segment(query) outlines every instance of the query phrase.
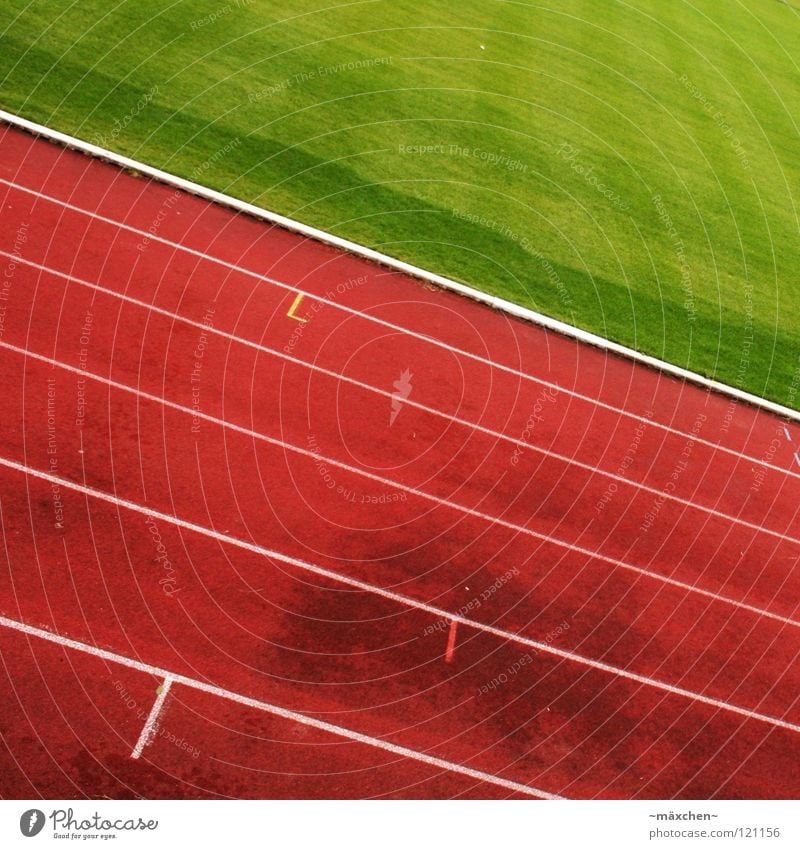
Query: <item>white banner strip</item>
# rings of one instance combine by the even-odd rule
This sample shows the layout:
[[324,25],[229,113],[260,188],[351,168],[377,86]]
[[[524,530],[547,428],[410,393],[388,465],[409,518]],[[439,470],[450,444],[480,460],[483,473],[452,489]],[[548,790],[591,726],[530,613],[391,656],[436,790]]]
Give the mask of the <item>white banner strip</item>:
[[[615,849],[641,849],[648,846],[689,847],[712,846],[719,849],[798,846],[798,806],[797,802],[693,801],[655,802],[648,801],[542,802],[438,802],[218,801],[55,801],[0,801],[0,843],[5,847],[33,847],[32,839],[52,844],[52,839],[114,841],[113,845],[173,849],[178,846],[210,846],[315,849],[406,849],[410,846],[486,849],[490,847],[607,847]],[[35,834],[26,835],[32,824]]]

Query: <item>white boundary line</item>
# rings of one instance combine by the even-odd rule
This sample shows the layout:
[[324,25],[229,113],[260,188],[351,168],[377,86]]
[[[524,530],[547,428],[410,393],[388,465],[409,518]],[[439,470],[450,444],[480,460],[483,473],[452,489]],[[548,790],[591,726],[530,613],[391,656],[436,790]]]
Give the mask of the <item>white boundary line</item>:
[[[402,606],[430,614],[438,619],[454,621],[467,627],[574,663],[699,703],[800,734],[800,725],[782,719],[745,708],[600,661],[490,625],[482,623],[389,590],[384,589],[269,548],[237,538],[144,506],[79,483],[0,457],[0,466],[46,481],[131,511],[139,513],[214,540],[291,566],[333,581],[389,600]],[[9,621],[0,616],[0,624]],[[177,681],[180,676],[172,676]]]
[[[324,456],[318,453],[187,407],[54,359],[19,348],[6,342],[0,341],[0,350],[10,350],[23,356],[73,373],[146,400],[251,438],[313,460],[319,460],[344,471],[408,493],[433,503],[494,525],[498,525],[518,533],[614,566],[671,586],[747,611],[761,617],[768,618],[799,629],[800,622],[746,603],[626,562],[558,538],[446,499]],[[753,524],[753,529],[779,537],[784,541],[797,544],[799,540]],[[743,520],[733,520],[725,514],[714,514],[719,517],[749,525]],[[0,457],[0,466],[14,462]],[[713,513],[710,508],[701,507],[704,511]],[[688,502],[688,506],[698,506]]]
[[141,732],[135,747],[131,754],[131,759],[138,759],[146,745],[148,745],[157,728],[158,717],[162,709],[174,679],[170,676],[164,677],[164,679],[146,722]]
[[165,679],[164,691],[174,683],[305,725],[413,760],[501,787],[510,791],[550,800],[560,800],[564,798],[535,788],[404,747],[317,719],[259,700],[172,672],[38,628],[0,616],[0,625],[34,637],[160,678]]
[[187,180],[0,109],[0,121],[66,146],[105,160],[127,169],[132,169],[161,182],[314,240],[322,242],[480,302],[507,314],[620,356],[783,417],[800,422],[800,412],[632,349],[508,301],[482,292],[472,287],[399,260],[382,253]]

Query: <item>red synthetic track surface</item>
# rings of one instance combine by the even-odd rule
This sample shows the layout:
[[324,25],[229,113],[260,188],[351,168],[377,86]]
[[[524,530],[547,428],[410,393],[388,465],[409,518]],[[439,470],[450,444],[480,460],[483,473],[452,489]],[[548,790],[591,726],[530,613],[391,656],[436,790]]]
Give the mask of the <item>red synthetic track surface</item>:
[[[2,665],[0,792],[4,797],[491,797],[788,798],[800,794],[798,503],[800,499],[800,431],[764,413],[515,320],[377,266],[7,128],[0,128],[0,356],[2,363],[0,646]],[[170,686],[148,735],[144,728],[164,680]]]

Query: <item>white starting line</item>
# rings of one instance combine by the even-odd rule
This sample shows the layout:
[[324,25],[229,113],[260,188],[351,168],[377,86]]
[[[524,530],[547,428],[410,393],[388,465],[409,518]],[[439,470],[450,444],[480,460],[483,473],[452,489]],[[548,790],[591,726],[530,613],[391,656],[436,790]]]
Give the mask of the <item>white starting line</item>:
[[174,679],[171,675],[164,678],[163,684],[159,687],[157,697],[154,703],[133,751],[131,755],[131,759],[138,759],[144,748],[149,743],[157,729],[158,725],[158,718],[166,699]]

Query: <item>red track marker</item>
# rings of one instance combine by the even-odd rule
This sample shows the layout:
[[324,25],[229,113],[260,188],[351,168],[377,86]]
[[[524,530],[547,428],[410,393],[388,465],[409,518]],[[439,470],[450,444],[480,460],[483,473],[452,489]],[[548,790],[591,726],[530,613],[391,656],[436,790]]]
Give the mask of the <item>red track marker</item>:
[[447,663],[451,662],[454,656],[455,644],[457,625],[457,621],[451,619],[445,658]]

